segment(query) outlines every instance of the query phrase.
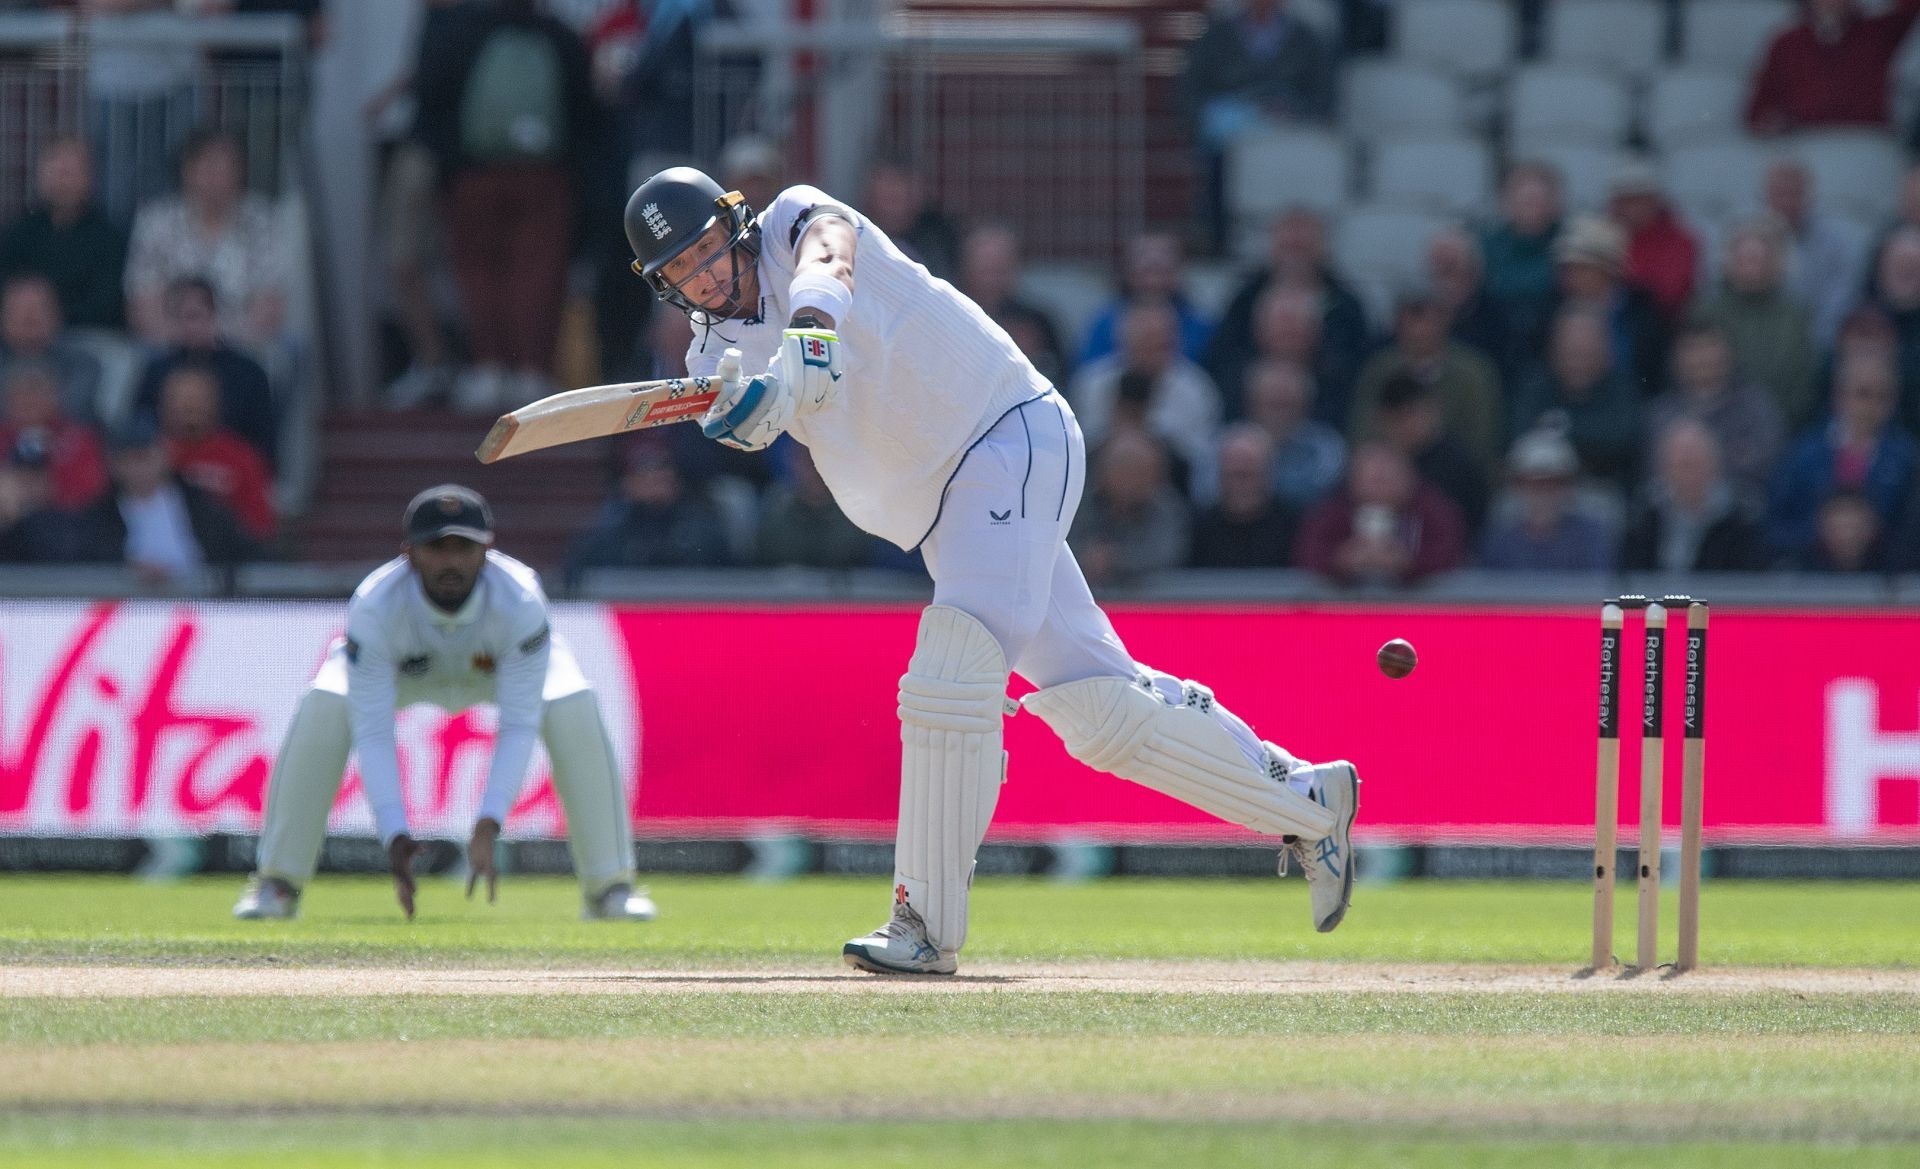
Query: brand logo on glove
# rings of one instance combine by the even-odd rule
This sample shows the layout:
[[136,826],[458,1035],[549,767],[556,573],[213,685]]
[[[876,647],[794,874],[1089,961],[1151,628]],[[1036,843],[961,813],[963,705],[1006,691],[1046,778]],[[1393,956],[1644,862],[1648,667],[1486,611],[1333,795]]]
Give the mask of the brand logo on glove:
[[649,203],[642,208],[642,215],[645,222],[654,235],[656,239],[665,239],[671,232],[670,226],[656,203]]
[[828,365],[827,346],[824,340],[814,337],[803,338],[803,357],[808,364],[823,365]]

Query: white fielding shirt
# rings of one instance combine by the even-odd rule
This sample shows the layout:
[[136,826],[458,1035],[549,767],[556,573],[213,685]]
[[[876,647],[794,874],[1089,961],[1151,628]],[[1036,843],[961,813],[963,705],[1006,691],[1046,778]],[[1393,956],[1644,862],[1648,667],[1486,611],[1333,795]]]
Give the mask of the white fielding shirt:
[[491,701],[499,707],[499,725],[479,814],[503,824],[524,782],[543,717],[545,683],[554,649],[546,598],[533,569],[501,553],[490,550],[473,593],[459,611],[449,614],[429,603],[417,575],[403,556],[376,569],[357,588],[349,604],[344,654],[352,738],[365,792],[383,843],[408,830],[401,784],[395,724],[397,710],[423,701],[453,712]]
[[838,200],[811,186],[788,187],[760,214],[759,301],[755,317],[707,322],[702,314],[694,317],[695,339],[686,358],[689,376],[712,375],[725,348],[741,349],[743,375],[752,376],[768,369],[791,314],[788,298],[798,244],[819,209],[852,220],[859,237],[853,267],[854,294],[846,320],[836,322],[845,372],[836,394],[819,412],[798,417],[788,431],[811,450],[815,464],[843,512],[861,528],[911,551],[922,542],[938,517],[945,489],[968,449],[1013,407],[1046,393],[1050,386],[1005,331],[957,289],[902,253],[880,229]]

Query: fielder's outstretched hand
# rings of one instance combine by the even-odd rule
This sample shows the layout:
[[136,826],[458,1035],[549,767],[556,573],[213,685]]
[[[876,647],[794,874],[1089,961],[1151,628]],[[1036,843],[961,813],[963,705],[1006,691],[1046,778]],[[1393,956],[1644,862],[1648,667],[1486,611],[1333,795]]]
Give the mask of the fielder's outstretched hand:
[[401,833],[389,844],[388,853],[390,872],[394,882],[396,897],[408,920],[412,920],[415,914],[415,902],[416,884],[412,871],[413,860],[426,851],[426,844],[414,841],[407,833]]
[[476,821],[468,846],[468,859],[469,875],[466,888],[466,896],[470,900],[479,881],[484,875],[488,904],[496,903],[498,875],[495,859],[495,845],[501,829],[498,822],[489,817],[483,817]]

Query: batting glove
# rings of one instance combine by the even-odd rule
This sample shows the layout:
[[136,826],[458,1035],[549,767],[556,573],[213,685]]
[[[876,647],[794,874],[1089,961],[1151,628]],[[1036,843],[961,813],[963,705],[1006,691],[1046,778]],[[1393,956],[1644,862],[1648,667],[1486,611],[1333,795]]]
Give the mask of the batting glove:
[[793,420],[796,402],[792,390],[771,374],[753,377],[745,382],[731,381],[701,419],[702,432],[708,437],[736,449],[755,451],[764,449],[783,433]]
[[769,374],[792,389],[799,413],[810,414],[824,407],[836,392],[843,373],[839,340],[835,331],[819,328],[789,328],[783,332],[782,342],[769,367]]

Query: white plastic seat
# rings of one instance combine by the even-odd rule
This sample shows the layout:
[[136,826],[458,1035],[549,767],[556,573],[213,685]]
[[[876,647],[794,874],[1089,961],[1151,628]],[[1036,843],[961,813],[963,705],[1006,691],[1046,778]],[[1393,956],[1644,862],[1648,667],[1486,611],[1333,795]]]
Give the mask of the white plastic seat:
[[1883,219],[1890,216],[1898,202],[1909,160],[1892,135],[1859,131],[1811,132],[1794,136],[1787,144],[1787,152],[1802,161],[1812,174],[1821,205],[1834,212],[1870,220]]
[[1794,21],[1798,12],[1791,0],[1688,0],[1681,8],[1681,59],[1690,66],[1725,69],[1750,77],[1757,68],[1767,47],[1780,30]]
[[1324,213],[1337,210],[1349,202],[1352,163],[1348,146],[1340,137],[1327,131],[1274,127],[1251,133],[1232,143],[1227,164],[1227,195],[1230,215],[1235,219],[1264,218],[1293,206],[1305,206]]
[[1366,140],[1413,134],[1453,134],[1465,128],[1464,101],[1457,81],[1432,66],[1387,60],[1360,60],[1347,66],[1342,82],[1341,126],[1346,132]]
[[1519,140],[1589,141],[1596,144],[1617,145],[1625,140],[1631,121],[1631,105],[1627,86],[1616,77],[1596,69],[1549,66],[1527,66],[1514,74],[1507,93],[1507,122],[1510,135]]
[[1545,58],[1552,62],[1591,66],[1634,77],[1644,77],[1658,68],[1664,56],[1665,15],[1657,0],[1556,0],[1545,14]]
[[1416,3],[1394,4],[1392,39],[1395,51],[1403,59],[1437,66],[1469,80],[1484,80],[1504,73],[1513,62],[1516,42],[1516,21],[1511,5],[1503,0],[1420,0]]
[[1429,212],[1368,204],[1355,208],[1341,218],[1332,235],[1331,249],[1336,269],[1355,287],[1375,324],[1383,329],[1389,321],[1394,296],[1424,279],[1428,243],[1449,220]]
[[1670,198],[1684,210],[1700,218],[1718,220],[1749,212],[1760,206],[1763,177],[1773,155],[1767,148],[1742,137],[1685,144],[1665,154],[1661,168],[1664,186]]
[[1644,124],[1649,142],[1661,150],[1671,149],[1687,142],[1723,138],[1742,133],[1749,83],[1743,76],[1718,70],[1681,69],[1663,73],[1654,79],[1647,93]]
[[1487,211],[1493,202],[1494,162],[1486,143],[1466,136],[1400,140],[1378,144],[1373,155],[1371,194],[1374,203],[1463,215],[1476,215]]
[[1582,142],[1543,141],[1517,144],[1510,154],[1513,159],[1539,161],[1552,166],[1560,173],[1564,199],[1569,209],[1578,212],[1598,213],[1604,209],[1611,182],[1626,160],[1627,152],[1611,147]]

